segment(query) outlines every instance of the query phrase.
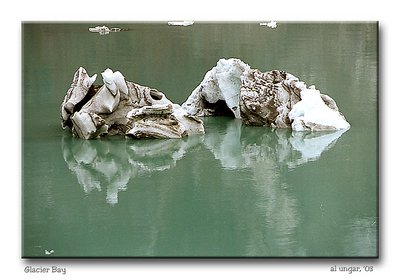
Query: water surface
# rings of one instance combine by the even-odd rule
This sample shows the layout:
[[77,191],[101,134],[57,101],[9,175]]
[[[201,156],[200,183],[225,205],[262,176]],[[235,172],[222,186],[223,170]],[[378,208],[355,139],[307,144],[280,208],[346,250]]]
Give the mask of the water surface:
[[[373,23],[279,23],[275,30],[255,23],[197,23],[189,27],[169,26],[165,23],[107,23],[108,26],[123,27],[124,31],[103,36],[88,32],[88,28],[104,23],[85,23],[79,24],[23,23],[23,87],[23,215],[22,219],[23,235],[22,257],[122,256],[127,257],[169,256],[276,257],[377,257],[378,242],[377,125],[377,25]],[[128,80],[160,90],[174,103],[183,103],[205,74],[222,57],[236,57],[263,71],[278,69],[287,71],[333,97],[352,126],[347,132],[295,133],[290,130],[242,126],[240,121],[224,117],[204,119],[206,134],[181,139],[159,140],[136,140],[114,137],[90,141],[72,138],[70,132],[60,129],[59,106],[72,80],[73,74],[79,66],[84,66],[90,74],[100,73],[107,67],[121,71]],[[55,250],[50,256],[44,250]]]

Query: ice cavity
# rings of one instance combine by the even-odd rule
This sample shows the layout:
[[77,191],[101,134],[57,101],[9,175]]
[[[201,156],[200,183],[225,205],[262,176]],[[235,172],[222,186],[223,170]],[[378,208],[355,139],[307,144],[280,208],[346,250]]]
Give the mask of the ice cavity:
[[321,97],[321,92],[312,87],[301,90],[300,96],[301,94],[301,100],[294,105],[288,116],[291,121],[292,119],[292,130],[299,131],[309,130],[313,131],[318,130],[345,130],[350,128],[350,124],[343,117],[340,112],[332,109],[327,106]]
[[224,101],[229,109],[236,118],[240,118],[240,110],[239,105],[241,81],[241,77],[244,71],[250,69],[250,66],[238,59],[220,59],[215,67],[207,72],[202,82],[195,89],[188,98],[186,102],[181,106],[190,114],[200,116],[205,116],[214,115],[214,108],[208,104],[215,104],[219,101]]

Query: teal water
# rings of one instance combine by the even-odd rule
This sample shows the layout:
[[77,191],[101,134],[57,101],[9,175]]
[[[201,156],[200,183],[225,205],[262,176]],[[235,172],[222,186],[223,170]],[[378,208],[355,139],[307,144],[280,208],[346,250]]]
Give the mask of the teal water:
[[[103,36],[88,32],[88,28],[104,23],[25,23],[22,27],[22,113],[23,128],[22,257],[149,257],[192,256],[211,257],[376,257],[378,252],[378,156],[377,23],[279,23],[275,30],[255,23],[197,23],[189,27],[175,27],[160,23],[107,23],[108,26],[123,27],[124,31]],[[121,71],[128,80],[160,90],[174,103],[182,103],[221,57],[236,57],[263,71],[278,69],[287,71],[334,98],[340,109],[352,126],[349,131],[332,133],[293,133],[289,130],[242,126],[239,120],[222,117],[204,119],[206,134],[175,140],[136,140],[114,137],[90,141],[72,138],[70,133],[60,128],[59,107],[78,67],[83,65],[90,74],[100,73],[107,67]],[[46,256],[45,250],[55,252]]]

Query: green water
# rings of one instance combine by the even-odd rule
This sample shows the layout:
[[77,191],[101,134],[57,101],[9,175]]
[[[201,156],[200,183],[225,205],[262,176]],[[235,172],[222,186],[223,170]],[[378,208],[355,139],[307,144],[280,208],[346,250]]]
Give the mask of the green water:
[[[189,27],[175,27],[160,23],[106,23],[111,27],[123,27],[124,31],[103,36],[88,32],[88,28],[104,23],[25,23],[22,27],[22,113],[23,128],[22,257],[145,257],[149,256],[288,257],[376,257],[378,253],[378,161],[377,24],[370,23],[279,23],[275,30],[255,23],[197,23]],[[90,74],[100,73],[107,67],[121,71],[128,80],[160,90],[175,103],[183,103],[207,72],[222,57],[236,57],[263,71],[278,69],[287,71],[332,97],[353,127],[344,133],[293,133],[289,130],[242,126],[239,120],[222,117],[204,119],[206,134],[177,140],[135,140],[118,137],[89,141],[74,139],[69,132],[60,128],[59,107],[78,67],[83,65]],[[55,252],[46,256],[45,250]]]

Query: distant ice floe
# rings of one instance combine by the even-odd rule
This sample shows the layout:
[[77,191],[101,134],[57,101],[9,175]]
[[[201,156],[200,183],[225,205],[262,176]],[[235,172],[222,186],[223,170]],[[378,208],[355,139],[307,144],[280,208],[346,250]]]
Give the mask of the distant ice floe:
[[173,26],[190,26],[194,24],[194,21],[170,21],[169,20],[168,25]]
[[54,250],[44,250],[45,255],[50,255],[54,253]]
[[121,30],[122,29],[118,27],[114,27],[110,28],[104,25],[102,26],[90,27],[89,30],[90,32],[95,33],[99,33],[101,35],[106,35],[110,33],[111,32],[120,32]]
[[261,21],[260,26],[266,26],[274,29],[275,28],[277,27],[277,22],[273,20],[269,21],[271,22],[262,22]]

